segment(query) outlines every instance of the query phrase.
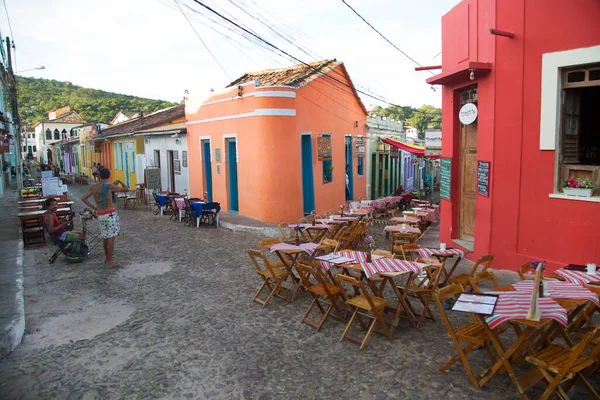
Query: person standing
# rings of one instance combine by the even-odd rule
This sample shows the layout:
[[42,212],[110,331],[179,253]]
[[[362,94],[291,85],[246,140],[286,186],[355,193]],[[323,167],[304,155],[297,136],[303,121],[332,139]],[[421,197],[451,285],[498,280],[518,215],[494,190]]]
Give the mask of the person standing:
[[[113,260],[114,244],[115,237],[119,235],[120,230],[118,217],[115,206],[117,192],[127,192],[131,190],[119,180],[112,183],[109,182],[110,172],[107,168],[101,168],[98,173],[100,181],[91,186],[81,199],[89,207],[97,213],[100,225],[106,259],[105,263],[108,268],[113,268],[121,265]],[[92,204],[88,199],[93,196],[96,204]]]
[[345,184],[346,196],[346,200],[353,200],[350,198],[349,179],[349,174],[348,176],[349,171],[349,167],[347,166],[346,165],[345,174]]
[[92,173],[94,181],[97,182],[98,180],[98,167],[96,163],[94,161],[92,168]]

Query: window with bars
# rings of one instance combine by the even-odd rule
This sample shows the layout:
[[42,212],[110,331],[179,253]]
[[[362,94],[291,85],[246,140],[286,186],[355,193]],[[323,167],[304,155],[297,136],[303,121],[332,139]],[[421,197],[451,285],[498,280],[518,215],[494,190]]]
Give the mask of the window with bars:
[[600,112],[600,63],[572,69],[564,70],[562,74],[562,86],[560,139],[558,157],[560,171],[558,175],[558,188],[562,188],[562,183],[568,178],[577,178],[591,181],[600,186]]

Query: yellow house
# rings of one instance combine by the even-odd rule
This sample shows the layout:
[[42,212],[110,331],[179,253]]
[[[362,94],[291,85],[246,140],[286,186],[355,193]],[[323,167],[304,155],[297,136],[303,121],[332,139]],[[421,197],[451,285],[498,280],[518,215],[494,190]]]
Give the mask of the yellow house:
[[145,168],[144,141],[144,137],[136,134],[136,133],[168,124],[174,121],[184,120],[185,114],[183,105],[179,105],[146,115],[142,114],[138,117],[130,119],[120,123],[102,129],[96,140],[102,141],[102,151],[109,148],[112,148],[112,157],[107,157],[103,154],[101,159],[111,159],[111,165],[102,165],[111,169],[111,175],[114,180],[120,180],[131,188],[136,188],[136,185],[144,183],[144,174],[143,169]]
[[101,149],[100,145],[96,140],[99,130],[108,125],[101,123],[89,123],[73,128],[74,135],[79,137],[79,144],[78,159],[79,171],[87,176],[92,177],[92,167],[94,163],[99,163],[100,159]]

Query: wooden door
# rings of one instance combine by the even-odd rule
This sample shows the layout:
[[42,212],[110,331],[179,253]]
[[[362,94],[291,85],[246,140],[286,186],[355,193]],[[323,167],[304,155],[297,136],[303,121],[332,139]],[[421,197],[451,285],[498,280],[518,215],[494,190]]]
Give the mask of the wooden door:
[[476,208],[477,176],[477,120],[469,125],[461,125],[461,158],[460,203],[459,238],[468,241],[474,241],[475,214]]

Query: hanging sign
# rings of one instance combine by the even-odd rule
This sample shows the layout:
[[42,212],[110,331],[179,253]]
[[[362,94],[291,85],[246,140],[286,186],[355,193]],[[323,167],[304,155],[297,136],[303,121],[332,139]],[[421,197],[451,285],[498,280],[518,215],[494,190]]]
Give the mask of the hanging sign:
[[451,158],[441,158],[441,172],[440,197],[445,199],[450,200],[450,195],[451,173]]
[[390,150],[390,154],[391,158],[399,158],[399,149],[396,147],[391,147]]
[[459,119],[462,124],[467,125],[471,124],[477,119],[478,113],[477,106],[473,103],[467,103],[460,108],[459,115]]
[[490,162],[482,161],[478,161],[477,178],[478,176],[477,189],[477,193],[482,196],[489,197],[489,178]]
[[331,160],[332,147],[331,146],[331,137],[329,136],[319,136],[321,137],[317,137],[318,159],[319,161],[324,160]]

